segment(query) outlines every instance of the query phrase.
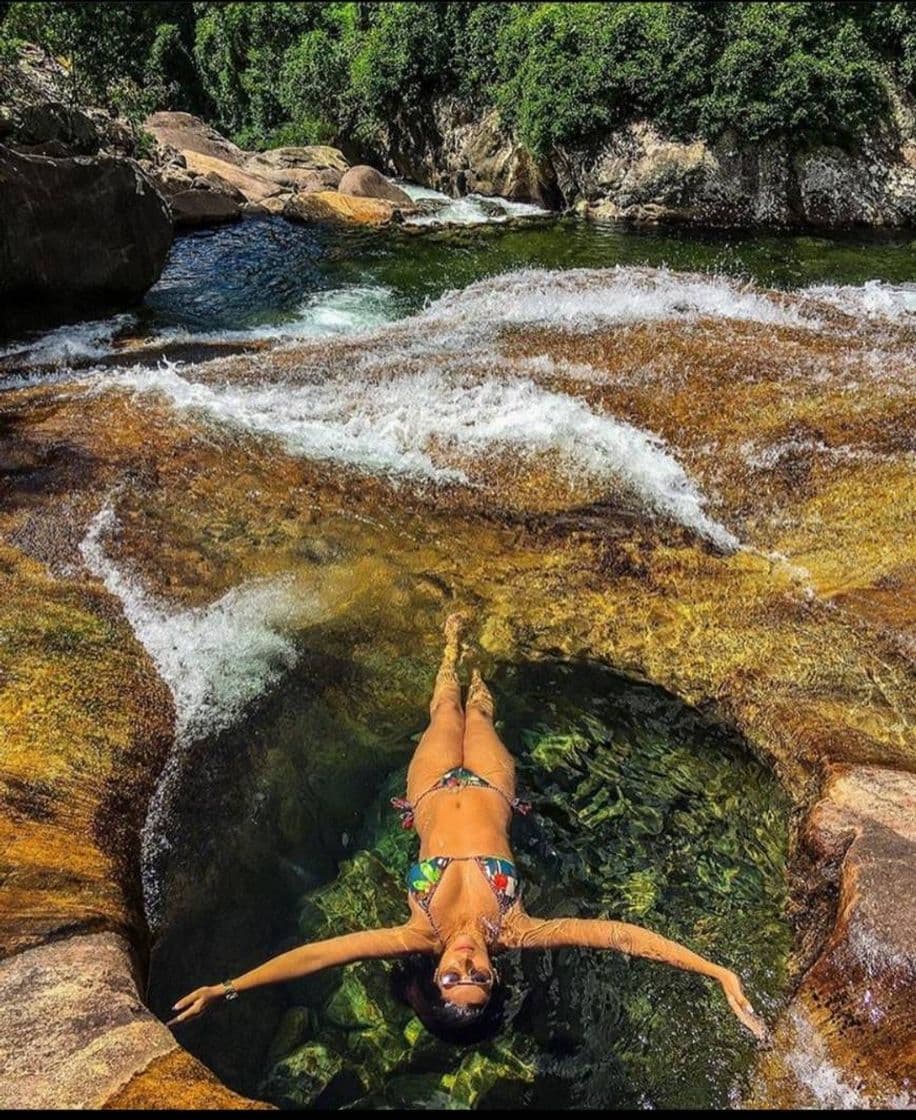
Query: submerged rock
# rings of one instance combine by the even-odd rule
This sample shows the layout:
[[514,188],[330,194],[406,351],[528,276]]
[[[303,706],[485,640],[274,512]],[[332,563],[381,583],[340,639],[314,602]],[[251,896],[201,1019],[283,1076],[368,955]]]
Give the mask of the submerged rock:
[[[294,571],[319,604],[299,629],[324,655],[313,676],[339,697],[386,697],[372,731],[347,722],[348,764],[367,766],[347,789],[320,786],[318,802],[364,798],[364,773],[407,761],[406,716],[422,717],[419,683],[403,667],[404,650],[432,676],[439,651],[441,617],[453,601],[475,606],[483,662],[542,658],[600,661],[661,685],[737,731],[779,774],[803,817],[819,805],[795,850],[799,992],[758,1072],[783,1104],[812,1100],[792,1070],[821,1053],[863,1100],[907,1097],[912,1021],[900,987],[913,965],[911,896],[901,869],[915,860],[903,778],[914,767],[911,602],[916,571],[912,466],[913,326],[895,291],[835,288],[793,295],[707,277],[625,268],[489,278],[366,338],[306,340],[175,369],[116,370],[92,387],[66,378],[4,392],[4,415],[13,440],[3,534],[61,572],[107,490],[126,478],[115,499],[119,531],[104,542],[114,564],[175,609],[206,607],[239,583]],[[136,857],[126,840],[140,815],[161,747],[125,748],[127,733],[169,705],[144,658],[142,679],[124,679],[141,655],[114,602],[94,581],[66,581],[11,549],[4,552],[4,724],[14,741],[3,768],[4,931],[20,952],[94,920],[120,928],[131,919],[121,879]],[[408,1016],[404,1039],[375,964],[338,995],[339,977],[294,998],[323,1016],[321,1032],[301,1013],[283,1042],[290,1054],[317,1041],[380,1084],[378,1070],[401,1053],[420,1054]],[[604,837],[632,819],[631,843],[678,840],[690,821],[630,808],[586,749],[582,727],[574,734],[537,734],[530,749],[564,795],[544,834],[591,830]],[[402,899],[394,848],[361,836],[368,889],[303,908],[303,933],[321,928],[326,916],[387,920]],[[591,878],[614,883],[614,903],[647,923],[670,881],[666,867],[628,867],[614,881],[606,860]],[[396,1068],[381,1099],[448,1100],[426,1069]],[[301,776],[289,765],[278,801],[285,843],[302,827]],[[99,802],[110,793],[124,823],[119,861],[99,851]],[[703,805],[726,837],[731,813],[749,794],[724,782]],[[726,899],[742,897],[742,880],[695,859],[696,883]],[[659,512],[659,478],[693,499],[686,516]],[[349,1099],[380,1099],[341,1070],[327,1085]],[[599,1091],[603,1083],[559,1047],[557,1066]],[[537,417],[537,439],[512,440],[505,416]],[[304,760],[326,754],[329,718],[303,743]],[[615,1024],[618,1003],[590,1000],[594,1022]],[[717,546],[702,530],[722,525],[741,545]],[[641,499],[621,484],[607,460],[641,481]],[[605,1025],[572,1041],[607,1049]],[[655,435],[632,444],[616,421]],[[561,979],[558,970],[528,985],[536,993]],[[651,1024],[658,1010],[643,1000],[634,1016]],[[36,1024],[16,1036],[29,1048],[42,1036]],[[420,476],[396,473],[408,450]],[[518,848],[549,869],[550,851]],[[568,881],[560,870],[548,879],[560,891]],[[566,854],[588,864],[588,847]]]
[[156,282],[164,266],[172,238],[171,220],[165,203],[134,162],[114,157],[53,158],[20,155],[0,146],[0,294],[6,300],[37,300],[55,307],[115,307],[133,304]]

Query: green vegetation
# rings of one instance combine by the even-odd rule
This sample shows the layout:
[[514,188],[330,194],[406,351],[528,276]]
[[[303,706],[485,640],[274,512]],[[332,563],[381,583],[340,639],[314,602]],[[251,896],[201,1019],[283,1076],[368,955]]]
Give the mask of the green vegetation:
[[582,143],[639,116],[648,118],[673,135],[715,137],[728,128],[747,141],[785,135],[798,146],[822,141],[849,145],[879,128],[890,112],[889,79],[916,93],[916,7],[905,2],[769,3],[708,2],[652,3],[399,3],[0,2],[0,48],[18,38],[36,42],[71,64],[74,99],[102,101],[135,113],[160,107],[199,111],[246,146],[322,141],[337,137],[368,141],[378,128],[399,114],[415,118],[437,95],[452,94],[475,106],[496,105],[530,150],[541,154],[558,145]]

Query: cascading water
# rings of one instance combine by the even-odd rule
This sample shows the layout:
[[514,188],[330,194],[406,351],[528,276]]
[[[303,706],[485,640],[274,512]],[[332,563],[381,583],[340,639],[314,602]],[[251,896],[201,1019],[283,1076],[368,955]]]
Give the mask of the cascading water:
[[[635,235],[554,222],[518,228],[505,221],[445,234],[333,235],[262,220],[180,240],[169,273],[136,315],[64,328],[0,352],[2,388],[41,399],[60,431],[95,431],[110,463],[128,459],[82,541],[83,563],[113,594],[174,695],[179,746],[146,828],[147,898],[160,935],[152,983],[156,1008],[217,970],[236,971],[318,929],[323,898],[345,903],[358,846],[374,852],[372,867],[395,866],[404,854],[374,815],[378,787],[401,771],[421,722],[441,617],[452,595],[487,604],[526,532],[590,535],[580,563],[602,578],[581,601],[582,624],[568,648],[587,647],[594,624],[626,663],[633,636],[600,610],[615,581],[659,579],[651,591],[663,603],[701,565],[740,566],[767,549],[808,560],[831,529],[831,507],[815,505],[817,539],[789,499],[877,462],[893,477],[907,465],[906,433],[885,408],[913,389],[913,306],[904,248],[884,243],[859,264],[849,247]],[[727,735],[710,755],[688,709],[594,668],[553,665],[546,685],[532,666],[503,665],[497,675],[512,740],[544,795],[543,821],[520,848],[535,901],[549,897],[551,858],[583,910],[623,912],[721,952],[754,976],[752,992],[773,1012],[782,998],[787,932],[781,909],[787,821],[777,788]],[[410,1058],[388,1052],[358,1093],[345,1071],[368,1068],[343,1019],[364,998],[389,1013],[377,976],[338,977],[296,994],[276,1042],[285,994],[266,992],[181,1039],[235,1085],[285,1103],[469,1103],[460,1086],[490,1080],[485,1103],[530,1104],[533,1083],[555,1103],[727,1104],[742,1083],[753,1054],[719,1019],[716,1000],[676,980],[611,966],[616,995],[597,966],[557,960],[514,969],[518,994],[511,1045],[467,1060],[411,1047]],[[711,658],[728,656],[728,640],[683,612],[646,614],[645,629],[670,627],[670,643],[708,640]],[[553,552],[534,563],[546,626],[558,582],[571,577]],[[729,922],[728,900],[738,892],[771,936],[772,958],[752,951],[756,929]],[[317,1023],[339,1072],[303,1086]],[[617,1057],[597,1054],[578,1015],[585,1006],[619,1042]],[[703,1021],[673,1040],[657,1019],[660,1004]],[[695,881],[657,853],[669,838],[683,837]],[[712,811],[741,787],[734,832]],[[394,908],[399,899],[382,876],[370,904]],[[507,620],[478,619],[490,644],[502,642]],[[770,621],[799,608],[790,580]],[[205,342],[209,361],[181,359],[179,345]],[[753,613],[724,587],[719,612]],[[786,425],[777,406],[790,398],[805,421]],[[857,400],[841,419],[815,406]],[[650,567],[655,553],[673,558],[663,580]],[[862,284],[879,255],[887,281]],[[829,586],[846,590],[851,578],[839,563]],[[336,580],[333,610],[315,591]],[[882,398],[871,417],[868,392],[880,381]],[[620,707],[595,713],[619,686]],[[654,1060],[677,1043],[677,1062]],[[833,653],[819,649],[816,678]],[[801,1054],[798,1077],[815,1078]],[[608,781],[588,786],[589,769]]]

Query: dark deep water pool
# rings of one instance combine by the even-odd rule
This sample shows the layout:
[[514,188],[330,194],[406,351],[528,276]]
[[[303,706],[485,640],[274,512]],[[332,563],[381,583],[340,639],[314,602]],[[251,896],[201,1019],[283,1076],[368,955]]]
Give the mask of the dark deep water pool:
[[849,234],[839,237],[629,227],[562,218],[528,220],[515,225],[488,225],[436,230],[349,231],[291,224],[280,218],[250,219],[231,226],[200,231],[178,238],[162,279],[147,296],[140,318],[146,327],[178,326],[192,330],[243,330],[261,326],[306,333],[348,331],[412,313],[450,289],[462,288],[480,278],[522,268],[596,268],[637,265],[713,273],[748,279],[764,286],[791,289],[821,284],[857,285],[878,279],[894,284],[913,281],[913,240],[908,234]]
[[[520,761],[520,776],[536,807],[533,817],[516,819],[513,837],[530,913],[608,916],[645,925],[739,971],[758,1010],[772,1019],[783,998],[791,936],[785,913],[789,805],[770,773],[733,736],[661,691],[590,664],[539,662],[497,666],[493,678],[505,739]],[[510,990],[505,1036],[469,1052],[433,1041],[390,995],[386,964],[372,961],[247,996],[178,1031],[180,1040],[234,1088],[286,1107],[409,1107],[702,1108],[727,1106],[739,1092],[756,1047],[710,982],[662,965],[590,950],[508,954],[500,967]],[[165,910],[153,957],[149,1002],[161,1014],[185,990],[246,969],[298,942],[406,917],[401,881],[416,840],[400,830],[386,803],[402,782],[413,738],[423,729],[422,668],[407,657],[392,669],[414,685],[415,709],[398,688],[394,706],[386,699],[383,680],[355,676],[344,660],[310,660],[240,728],[192,750],[172,813],[171,851],[161,862]]]

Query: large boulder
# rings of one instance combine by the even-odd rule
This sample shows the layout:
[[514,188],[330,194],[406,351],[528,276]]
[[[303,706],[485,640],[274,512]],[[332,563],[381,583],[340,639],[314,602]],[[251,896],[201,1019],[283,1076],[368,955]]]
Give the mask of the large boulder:
[[199,118],[189,113],[163,111],[154,113],[144,121],[144,129],[153,135],[158,144],[170,147],[182,152],[192,151],[239,166],[244,163],[246,154],[241,149]]
[[297,147],[283,147],[256,153],[248,158],[246,165],[255,170],[266,169],[302,169],[319,171],[328,170],[338,171],[341,175],[349,169],[349,163],[339,149],[326,145],[312,145]]
[[166,203],[133,161],[107,156],[57,159],[19,154],[0,146],[0,293],[6,299],[22,297],[68,305],[125,305],[139,300],[160,275],[172,241],[172,225]]
[[366,165],[357,165],[349,169],[342,177],[337,187],[341,194],[373,199],[385,200],[399,206],[413,206],[412,200],[409,195],[392,183],[378,171]]
[[23,106],[16,111],[14,128],[17,145],[33,148],[50,144],[61,144],[71,155],[92,155],[100,151],[101,137],[95,123],[87,113],[74,107],[55,102],[46,102]]

